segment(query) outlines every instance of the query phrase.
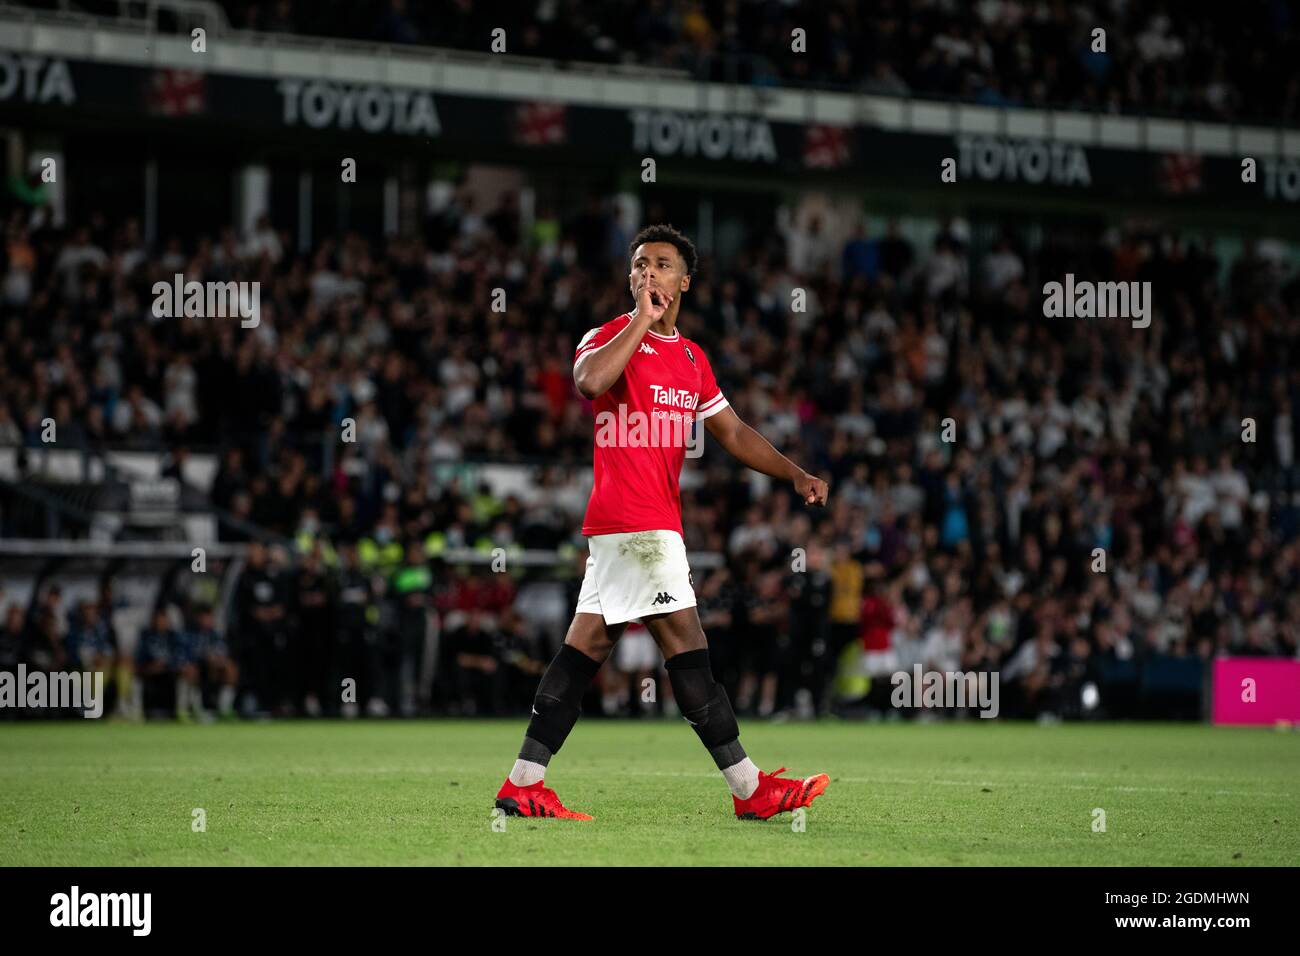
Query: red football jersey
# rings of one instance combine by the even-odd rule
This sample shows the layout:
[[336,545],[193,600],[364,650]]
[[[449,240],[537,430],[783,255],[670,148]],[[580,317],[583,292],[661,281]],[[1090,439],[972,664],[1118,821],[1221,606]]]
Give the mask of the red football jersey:
[[[653,530],[672,530],[682,534],[679,477],[689,442],[702,440],[702,434],[692,438],[694,426],[728,406],[702,349],[675,330],[671,337],[648,330],[614,386],[592,401],[595,417],[594,484],[581,531],[586,536]],[[632,320],[626,313],[587,333],[575,350],[574,366],[584,357],[606,345]]]

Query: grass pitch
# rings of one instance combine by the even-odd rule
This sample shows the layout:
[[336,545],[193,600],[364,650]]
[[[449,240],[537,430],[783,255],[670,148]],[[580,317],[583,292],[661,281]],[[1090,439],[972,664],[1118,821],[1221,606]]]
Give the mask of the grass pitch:
[[[0,865],[438,864],[469,865],[845,864],[852,865],[1294,865],[1300,858],[1300,733],[1188,725],[1034,725],[975,721],[958,724],[743,724],[742,742],[764,770],[787,764],[794,775],[826,770],[833,784],[808,812],[805,832],[794,832],[788,813],[761,823],[735,820],[728,790],[685,723],[581,721],[547,778],[570,807],[594,814],[594,823],[508,818],[503,833],[491,828],[493,797],[512,761],[526,722],[518,721],[308,722],[191,726],[80,722],[0,724]],[[193,831],[195,808],[206,813],[206,832]],[[1105,832],[1094,832],[1094,809],[1105,810]]]

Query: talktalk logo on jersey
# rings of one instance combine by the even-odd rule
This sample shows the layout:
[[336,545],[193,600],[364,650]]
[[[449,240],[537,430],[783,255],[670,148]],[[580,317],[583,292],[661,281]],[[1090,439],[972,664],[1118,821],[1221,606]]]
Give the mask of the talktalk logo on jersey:
[[698,400],[698,395],[694,390],[668,388],[653,384],[649,386],[654,396],[654,405],[659,405],[694,410]]

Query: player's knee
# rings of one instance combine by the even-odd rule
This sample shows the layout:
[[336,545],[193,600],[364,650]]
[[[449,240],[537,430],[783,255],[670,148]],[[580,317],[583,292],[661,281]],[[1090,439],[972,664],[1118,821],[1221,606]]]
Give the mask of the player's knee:
[[575,619],[565,638],[565,645],[575,649],[598,664],[607,659],[623,629],[621,625],[611,629],[598,619],[599,623],[591,624],[583,621],[580,614]]
[[687,651],[669,658],[665,664],[676,701],[683,715],[693,727],[706,747],[716,747],[736,739],[739,735],[739,729],[729,698],[724,688],[713,679],[707,648]]
[[614,643],[603,635],[584,635],[572,635],[566,639],[566,645],[573,648],[588,657],[602,663],[612,651]]

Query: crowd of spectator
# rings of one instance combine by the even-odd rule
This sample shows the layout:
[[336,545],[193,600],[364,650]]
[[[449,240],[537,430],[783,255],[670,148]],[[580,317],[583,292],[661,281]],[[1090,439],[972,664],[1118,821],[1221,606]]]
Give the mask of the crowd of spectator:
[[[1159,712],[1146,691],[1156,684],[1190,696],[1202,663],[1218,654],[1297,654],[1300,617],[1297,469],[1300,285],[1276,250],[1250,244],[1223,270],[1210,244],[1143,225],[1085,239],[1066,233],[1033,248],[1013,234],[973,251],[969,225],[950,221],[924,249],[895,226],[831,242],[820,221],[783,216],[725,268],[707,260],[682,305],[681,329],[705,348],[731,405],[787,454],[831,482],[830,508],[810,514],[784,489],[740,469],[716,448],[686,466],[681,506],[688,549],[722,554],[725,566],[697,575],[698,599],[718,670],[742,713],[812,714],[855,703],[884,712],[890,669],[999,670],[1009,713],[1076,713],[1086,684],[1100,687],[1103,713]],[[272,224],[147,250],[135,223],[91,221],[58,231],[9,214],[0,271],[0,444],[39,447],[42,419],[59,421],[59,445],[94,449],[125,444],[166,450],[175,475],[193,447],[215,452],[221,463],[210,491],[225,541],[271,536],[288,547],[253,546],[221,634],[199,603],[165,596],[132,660],[138,678],[181,705],[254,712],[498,712],[526,709],[533,682],[559,636],[519,609],[515,577],[447,564],[448,548],[549,549],[580,565],[582,492],[569,478],[590,468],[592,416],[570,381],[571,353],[584,331],[626,310],[625,223],[598,197],[566,220],[543,213],[525,223],[512,196],[484,214],[456,193],[431,212],[422,233],[374,243],[354,234],[299,255]],[[1038,288],[1070,271],[1080,278],[1151,282],[1156,319],[1144,330],[1121,320],[1044,319]],[[260,323],[154,316],[150,286],[180,270],[193,279],[255,278],[262,283]],[[28,608],[7,608],[4,658],[71,655],[86,609],[51,610],[42,595]],[[540,462],[528,499],[446,479],[438,465],[473,460]],[[599,692],[610,710],[641,703],[617,676]],[[358,679],[357,698],[340,700],[339,676]],[[506,312],[490,309],[491,289],[507,290]],[[356,421],[355,442],[338,440],[344,418]],[[791,312],[792,290],[806,291],[807,311]]]
[[[233,25],[250,29],[487,51],[495,29],[505,29],[507,53],[563,61],[634,64],[683,70],[702,80],[775,85],[812,85],[885,94],[968,99],[973,102],[1133,113],[1197,115],[1215,119],[1294,120],[1300,116],[1300,79],[1277,68],[1294,60],[1300,38],[1300,10],[1289,0],[1233,5],[1210,2],[1153,3],[1113,0],[1067,3],[1056,0],[883,0],[865,4],[835,0],[601,0],[541,0],[512,6],[507,15],[496,5],[463,0],[372,0],[343,3],[222,0]],[[1104,30],[1104,47],[1099,48],[1095,31]],[[803,30],[804,47],[797,46],[796,31]]]
[[[163,575],[157,596],[143,615],[115,590],[107,574],[94,598],[68,599],[59,583],[38,586],[26,610],[18,601],[5,602],[0,637],[0,670],[103,672],[108,693],[104,712],[120,716],[177,717],[186,720],[265,716],[389,716],[435,712],[462,715],[518,713],[555,648],[515,608],[517,589],[510,575],[477,575],[430,564],[420,547],[395,566],[359,561],[356,542],[342,542],[326,564],[320,544],[290,559],[288,550],[250,543],[246,563],[235,573],[235,596],[222,623],[216,610],[174,570]],[[9,709],[0,715],[12,719],[25,715]]]

